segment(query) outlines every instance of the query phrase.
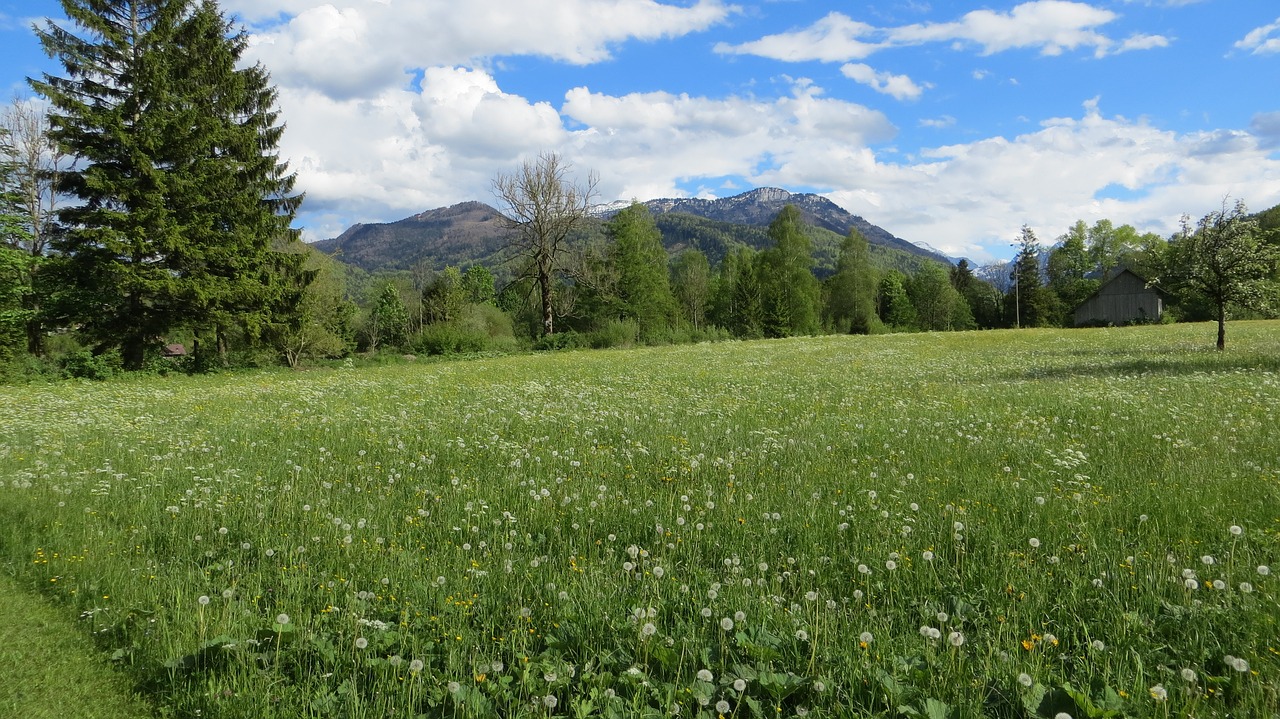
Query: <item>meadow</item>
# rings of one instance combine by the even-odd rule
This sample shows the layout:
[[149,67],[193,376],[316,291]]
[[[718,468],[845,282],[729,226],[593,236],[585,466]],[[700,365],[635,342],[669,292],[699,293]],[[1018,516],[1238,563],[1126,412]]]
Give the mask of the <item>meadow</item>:
[[76,621],[165,717],[792,717],[1280,717],[1280,322],[1232,323],[1227,353],[1214,353],[1208,325],[821,338],[517,356],[447,363],[0,388],[0,567]]

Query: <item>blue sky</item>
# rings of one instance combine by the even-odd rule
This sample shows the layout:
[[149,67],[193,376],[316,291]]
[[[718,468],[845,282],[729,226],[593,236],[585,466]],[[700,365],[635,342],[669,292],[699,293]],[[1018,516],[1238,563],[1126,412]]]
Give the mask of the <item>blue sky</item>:
[[[876,0],[864,2],[670,0],[225,0],[221,5],[251,31],[250,60],[264,62],[278,86],[287,131],[281,147],[308,195],[298,222],[310,240],[334,236],[354,222],[388,221],[465,200],[492,201],[491,178],[539,152],[557,151],[581,173],[598,173],[602,200],[683,196],[728,196],[760,185],[819,193],[899,236],[982,262],[1008,256],[1023,223],[1049,243],[1078,219],[1134,224],[1140,231],[1172,232],[1182,214],[1202,215],[1230,196],[1260,210],[1280,203],[1280,5],[1272,0],[992,0],[982,3]],[[0,89],[25,93],[25,76],[61,70],[41,54],[28,26],[61,10],[50,0],[0,0]]]

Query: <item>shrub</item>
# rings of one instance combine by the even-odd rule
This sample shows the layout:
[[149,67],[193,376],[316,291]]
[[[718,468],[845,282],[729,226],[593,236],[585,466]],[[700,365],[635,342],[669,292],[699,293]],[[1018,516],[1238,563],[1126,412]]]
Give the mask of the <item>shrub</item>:
[[532,348],[539,351],[552,350],[581,349],[590,347],[589,337],[573,331],[566,331],[544,336],[535,341]]
[[590,346],[594,348],[629,347],[636,346],[640,333],[640,326],[634,319],[608,321],[600,330],[590,334],[589,338]]
[[68,354],[62,358],[61,363],[64,376],[68,378],[78,378],[99,381],[109,379],[121,372],[122,362],[118,349],[96,355],[88,350],[79,350]]

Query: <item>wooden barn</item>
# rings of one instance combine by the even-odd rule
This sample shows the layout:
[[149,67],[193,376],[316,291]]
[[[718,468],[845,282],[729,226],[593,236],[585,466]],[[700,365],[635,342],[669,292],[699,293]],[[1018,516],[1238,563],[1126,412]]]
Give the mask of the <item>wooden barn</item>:
[[1074,326],[1121,325],[1134,323],[1159,321],[1164,313],[1166,293],[1159,289],[1150,287],[1145,279],[1126,268],[1106,282],[1092,295],[1081,303],[1074,311]]

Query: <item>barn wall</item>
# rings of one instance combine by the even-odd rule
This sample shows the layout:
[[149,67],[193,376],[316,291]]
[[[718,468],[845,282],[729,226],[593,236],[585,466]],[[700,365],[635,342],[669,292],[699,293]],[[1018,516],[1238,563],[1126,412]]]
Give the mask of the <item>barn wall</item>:
[[1118,325],[1140,319],[1159,319],[1163,313],[1163,303],[1159,294],[1155,291],[1147,288],[1141,279],[1129,273],[1123,273],[1101,289],[1098,293],[1075,309],[1075,325],[1091,324],[1102,322]]

